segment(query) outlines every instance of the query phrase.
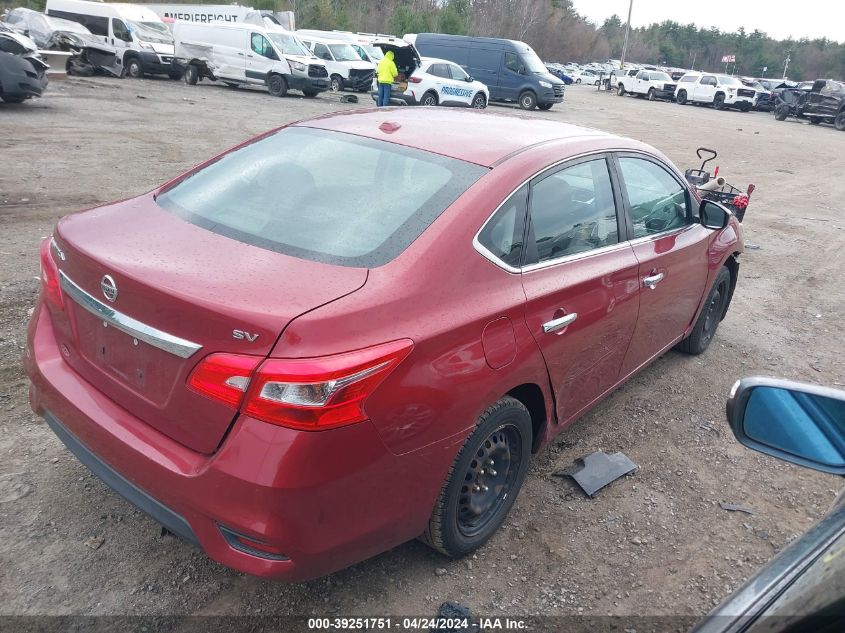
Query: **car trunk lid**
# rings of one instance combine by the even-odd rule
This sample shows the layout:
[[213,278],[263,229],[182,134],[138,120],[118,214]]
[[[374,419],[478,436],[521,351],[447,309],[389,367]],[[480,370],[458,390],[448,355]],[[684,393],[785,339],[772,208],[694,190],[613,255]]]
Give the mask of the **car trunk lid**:
[[156,429],[198,452],[211,453],[218,447],[235,416],[235,410],[197,394],[186,386],[191,370],[208,354],[220,352],[266,356],[287,324],[297,316],[361,288],[367,279],[367,269],[336,266],[306,260],[255,247],[193,225],[161,210],[150,195],[64,218],[56,228],[52,256],[60,271],[65,310],[50,310],[65,360],[98,390]]

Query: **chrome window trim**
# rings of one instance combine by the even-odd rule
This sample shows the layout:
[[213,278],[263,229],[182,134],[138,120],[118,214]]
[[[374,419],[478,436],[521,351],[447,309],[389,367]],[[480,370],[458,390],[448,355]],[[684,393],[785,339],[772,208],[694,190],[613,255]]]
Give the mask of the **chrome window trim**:
[[614,155],[618,159],[618,154],[640,154],[656,161],[674,176],[681,186],[685,188],[692,195],[689,187],[680,173],[674,166],[665,162],[659,157],[643,150],[627,148],[604,148],[567,157],[552,164],[525,179],[509,193],[484,222],[474,236],[472,243],[474,249],[486,259],[501,269],[511,274],[517,274],[528,272],[587,257],[596,254],[600,254],[624,247],[633,245],[653,239],[667,236],[674,232],[682,232],[696,225],[695,221],[677,229],[671,229],[663,233],[657,233],[639,238],[619,242],[613,245],[569,255],[519,268],[511,266],[503,261],[480,243],[479,236],[486,226],[499,211],[510,199],[516,193],[525,185],[549,171],[553,170],[566,163],[600,155]]
[[184,359],[188,358],[201,349],[201,345],[168,333],[143,323],[116,310],[100,301],[85,291],[60,270],[59,272],[61,288],[66,295],[72,299],[81,307],[110,325],[123,332],[154,347]]

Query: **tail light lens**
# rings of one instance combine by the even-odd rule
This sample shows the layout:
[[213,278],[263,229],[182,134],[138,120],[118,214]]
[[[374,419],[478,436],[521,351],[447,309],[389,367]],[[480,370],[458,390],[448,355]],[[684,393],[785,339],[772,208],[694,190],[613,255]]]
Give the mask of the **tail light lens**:
[[59,279],[59,272],[50,251],[53,244],[53,237],[44,239],[40,248],[41,280],[43,294],[48,303],[59,310],[63,310],[63,299]]
[[230,354],[213,354],[202,360],[189,377],[188,384],[191,389],[205,396],[222,402],[258,420],[299,430],[324,430],[356,423],[368,419],[363,407],[365,401],[397,365],[406,357],[413,347],[412,340],[404,339],[356,351],[324,357],[301,359],[266,359],[253,356]]
[[227,354],[212,354],[203,359],[194,370],[188,380],[189,387],[195,391],[212,399],[220,401],[235,409],[239,408],[249,385],[251,375],[262,359],[254,356]]
[[410,83],[418,84],[423,80],[419,77],[411,76],[407,78]]
[[352,424],[368,419],[363,407],[365,401],[377,387],[409,353],[413,346],[412,341],[405,339],[352,352],[325,357],[305,359],[268,359],[259,368],[251,382],[244,407],[244,413],[265,422],[302,430],[323,430]]

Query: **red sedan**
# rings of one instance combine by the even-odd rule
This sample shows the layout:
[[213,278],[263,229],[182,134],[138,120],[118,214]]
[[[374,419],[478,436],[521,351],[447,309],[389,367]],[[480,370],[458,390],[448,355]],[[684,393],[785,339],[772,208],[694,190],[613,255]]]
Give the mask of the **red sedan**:
[[43,293],[30,323],[24,364],[31,379],[30,403],[78,458],[126,498],[224,565],[267,578],[302,580],[326,574],[418,537],[448,556],[461,556],[481,546],[503,522],[525,478],[530,456],[637,371],[673,347],[695,354],[705,351],[733,296],[742,244],[740,225],[722,206],[700,201],[668,159],[647,145],[601,132],[544,120],[466,111],[406,109],[329,115],[269,132],[201,165],[149,194],[65,217],[41,248]]

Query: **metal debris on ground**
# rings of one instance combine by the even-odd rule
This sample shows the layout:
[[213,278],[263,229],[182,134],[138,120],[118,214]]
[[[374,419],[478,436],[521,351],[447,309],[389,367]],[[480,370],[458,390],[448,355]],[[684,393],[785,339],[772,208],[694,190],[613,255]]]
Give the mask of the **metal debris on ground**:
[[[479,633],[479,627],[472,622],[471,612],[469,608],[459,603],[451,602],[445,602],[440,605],[437,615],[438,624],[442,624],[445,626],[430,629],[430,633]],[[450,622],[458,625],[451,628],[446,628],[445,624]]]
[[597,491],[619,478],[636,470],[639,467],[621,452],[608,455],[600,450],[584,457],[576,459],[573,466],[567,469],[553,473],[556,476],[564,477],[568,476],[573,478],[589,497],[593,498]]
[[741,512],[753,515],[757,515],[757,510],[753,508],[749,507],[732,504],[730,503],[720,502],[719,504],[722,509],[727,511],[736,512]]
[[355,95],[348,94],[340,96],[340,101],[344,103],[358,103],[358,97]]

